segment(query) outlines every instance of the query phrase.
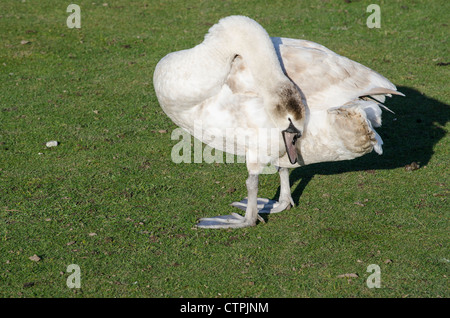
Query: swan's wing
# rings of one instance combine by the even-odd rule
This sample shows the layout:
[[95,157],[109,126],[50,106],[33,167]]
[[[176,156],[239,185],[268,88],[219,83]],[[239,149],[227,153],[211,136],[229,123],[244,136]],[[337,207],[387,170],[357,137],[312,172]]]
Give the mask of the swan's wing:
[[397,91],[395,85],[378,73],[363,65],[340,55],[319,44],[305,40],[301,40],[281,38],[273,38],[273,42],[286,73],[297,85],[305,95],[308,105],[312,109],[326,109],[344,104],[362,96],[370,96],[383,103],[386,95],[395,94],[403,95]]

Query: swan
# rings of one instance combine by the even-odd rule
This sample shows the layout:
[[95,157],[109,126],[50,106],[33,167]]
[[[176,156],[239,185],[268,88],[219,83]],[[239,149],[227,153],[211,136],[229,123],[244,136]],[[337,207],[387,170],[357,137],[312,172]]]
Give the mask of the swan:
[[[155,68],[153,82],[158,101],[163,110],[172,121],[198,139],[216,149],[235,154],[245,156],[248,175],[246,182],[247,197],[239,202],[233,202],[232,206],[245,210],[245,216],[235,213],[223,216],[201,218],[196,226],[200,228],[241,228],[256,225],[258,220],[264,221],[259,214],[280,212],[294,206],[290,191],[289,169],[315,163],[353,159],[373,151],[382,154],[382,141],[374,128],[381,126],[381,109],[386,96],[402,95],[391,82],[378,73],[311,41],[278,37],[271,38],[262,26],[252,19],[244,16],[229,16],[222,19],[210,28],[202,43],[192,48],[170,53],[161,59]],[[257,197],[259,176],[267,165],[276,165],[280,179],[280,194],[278,202]]]

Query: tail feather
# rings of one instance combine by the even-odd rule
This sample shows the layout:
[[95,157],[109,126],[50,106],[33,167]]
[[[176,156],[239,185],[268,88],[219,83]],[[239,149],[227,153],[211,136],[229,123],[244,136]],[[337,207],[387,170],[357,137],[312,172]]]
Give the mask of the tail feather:
[[381,125],[381,110],[375,102],[371,101],[356,100],[339,107],[328,110],[330,123],[335,131],[336,134],[343,144],[344,148],[355,158],[363,155],[373,150],[380,154],[382,153],[382,142],[381,138],[372,127]]
[[395,113],[381,103],[385,103],[385,96],[392,97],[393,94],[394,95],[405,96],[404,94],[396,90],[391,89],[383,87],[376,87],[360,95],[359,98],[364,99],[370,98],[380,103],[381,104],[380,106],[393,113]]
[[361,97],[365,96],[380,95],[385,95],[389,96],[392,95],[396,95],[405,96],[404,94],[396,90],[394,90],[382,87],[376,87],[366,92],[359,97]]

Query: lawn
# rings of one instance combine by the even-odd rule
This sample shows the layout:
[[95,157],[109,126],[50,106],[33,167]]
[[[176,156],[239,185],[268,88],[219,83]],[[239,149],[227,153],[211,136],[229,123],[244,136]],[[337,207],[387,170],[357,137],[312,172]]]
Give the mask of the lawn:
[[[57,1],[7,0],[0,3],[0,297],[270,297],[449,297],[448,280],[450,264],[449,241],[449,102],[449,1],[380,1],[381,28],[367,28],[367,7],[372,1],[108,1],[76,0],[81,9],[81,28],[68,28],[66,7],[72,2]],[[295,208],[267,217],[267,223],[239,230],[204,230],[193,227],[199,218],[239,212],[228,204],[246,197],[246,169],[243,163],[173,163],[170,150],[179,141],[171,139],[171,132],[177,128],[158,105],[151,80],[156,63],[169,52],[190,48],[201,42],[208,29],[221,18],[233,14],[244,14],[258,21],[271,35],[312,40],[373,69],[390,79],[406,97],[393,97],[385,104],[396,113],[384,112],[383,128],[377,129],[385,143],[383,155],[370,154],[353,161],[312,165],[291,171],[290,178]],[[260,176],[259,196],[276,199],[279,194],[279,176],[271,174]],[[380,288],[368,288],[371,263],[380,266]],[[66,270],[71,263],[79,266],[80,288],[68,288],[73,273]],[[59,141],[56,147],[45,146],[51,140]]]

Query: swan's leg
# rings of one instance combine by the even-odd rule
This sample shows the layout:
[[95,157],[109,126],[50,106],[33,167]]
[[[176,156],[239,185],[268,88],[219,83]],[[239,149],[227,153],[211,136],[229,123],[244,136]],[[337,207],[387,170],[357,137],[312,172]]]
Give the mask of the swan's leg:
[[248,200],[245,211],[245,215],[243,218],[241,215],[234,213],[232,215],[207,218],[202,218],[197,225],[197,227],[204,228],[210,228],[214,229],[223,228],[239,228],[251,226],[257,225],[256,224],[257,219],[263,220],[258,214],[257,203],[258,179],[258,174],[252,174],[250,173],[246,183],[248,194]]
[[[294,205],[290,190],[289,176],[289,172],[287,168],[279,168],[280,182],[280,194],[279,201],[270,200],[265,198],[257,198],[257,203],[258,213],[277,213],[287,209]],[[234,202],[230,205],[241,209],[246,210],[248,205],[248,200],[246,198],[239,202]]]
[[289,209],[289,208],[294,206],[294,202],[292,198],[291,193],[289,178],[289,170],[286,168],[280,168],[279,172],[280,178],[280,194],[279,201],[280,205],[285,207],[283,209],[278,211],[279,212],[285,209]]

